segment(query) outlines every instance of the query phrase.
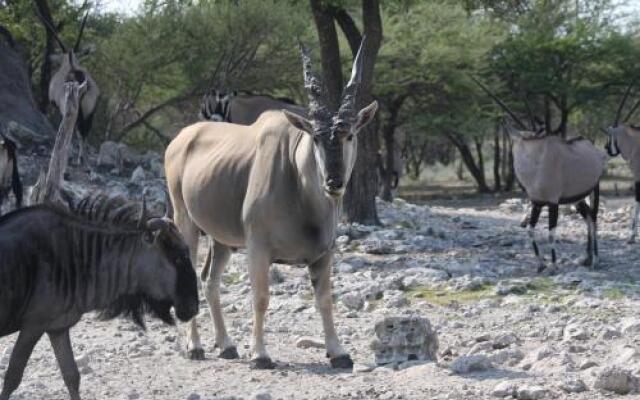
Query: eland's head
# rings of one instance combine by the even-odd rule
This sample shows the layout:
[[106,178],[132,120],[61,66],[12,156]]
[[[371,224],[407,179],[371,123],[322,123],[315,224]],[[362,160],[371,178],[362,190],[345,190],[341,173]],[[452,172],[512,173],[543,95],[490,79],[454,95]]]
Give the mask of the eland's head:
[[309,50],[301,45],[305,87],[309,94],[309,119],[283,109],[287,118],[292,125],[310,135],[313,139],[314,155],[318,168],[319,180],[325,193],[332,198],[341,198],[344,194],[356,160],[357,142],[357,133],[372,120],[378,107],[376,100],[359,111],[356,108],[357,92],[361,82],[363,65],[363,46],[365,39],[363,39],[353,64],[351,77],[343,91],[341,103],[337,111],[331,111],[327,106],[323,84],[312,69]]

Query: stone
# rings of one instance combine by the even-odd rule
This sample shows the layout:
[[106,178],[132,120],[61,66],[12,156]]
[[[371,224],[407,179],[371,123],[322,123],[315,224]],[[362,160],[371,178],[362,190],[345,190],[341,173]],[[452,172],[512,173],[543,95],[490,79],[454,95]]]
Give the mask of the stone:
[[123,162],[122,145],[118,143],[111,141],[106,141],[101,144],[99,151],[97,162],[99,169],[108,171],[112,169],[121,170],[123,166]]
[[301,349],[316,348],[321,349],[325,347],[324,341],[316,338],[308,337],[300,337],[296,342],[296,347]]
[[350,273],[354,272],[356,268],[351,264],[345,262],[341,262],[337,264],[336,269],[337,272],[342,274],[346,273]]
[[633,392],[637,392],[640,385],[639,379],[630,372],[630,371],[617,366],[607,366],[597,373],[594,383],[594,388],[606,391],[610,391],[621,395],[625,395]]
[[275,266],[272,266],[269,271],[269,279],[271,284],[280,284],[284,282],[285,282],[285,278],[284,274],[280,271],[280,269]]
[[560,388],[564,391],[568,393],[579,393],[583,392],[587,390],[586,384],[580,379],[576,377],[566,377],[564,381],[560,384]]
[[610,340],[614,338],[622,336],[620,330],[610,326],[605,326],[601,331],[599,335],[599,338],[603,340]]
[[525,385],[520,387],[516,391],[516,398],[520,400],[538,400],[543,398],[547,395],[549,391],[545,388],[540,386],[534,385]]
[[400,316],[396,317],[388,317],[381,320],[376,323],[374,329],[376,337],[371,344],[371,349],[374,351],[376,364],[381,365],[392,363],[399,363],[416,360],[419,361],[437,361],[438,340],[437,335],[428,319],[414,316]]
[[567,324],[564,329],[563,338],[565,341],[578,340],[587,340],[589,337],[588,333],[581,325],[575,324]]
[[146,174],[142,166],[139,166],[135,168],[135,169],[132,173],[131,177],[130,178],[130,182],[139,184],[145,180],[146,178]]
[[480,372],[492,368],[492,363],[486,355],[478,354],[474,355],[461,356],[454,360],[450,367],[453,372],[457,374],[466,374],[472,372]]
[[85,367],[88,367],[90,363],[90,359],[88,355],[87,354],[83,354],[78,357],[75,360],[78,368],[81,369]]
[[392,296],[387,300],[385,302],[385,307],[388,308],[400,308],[405,307],[409,305],[409,302],[403,294],[398,294],[393,296]]
[[271,393],[264,389],[260,389],[252,394],[251,396],[251,400],[272,400],[272,398]]
[[369,364],[355,363],[353,367],[353,372],[356,373],[365,373],[373,371],[378,366],[375,364]]
[[620,323],[620,329],[623,334],[636,334],[640,333],[640,319],[633,317],[628,317],[622,319]]
[[499,383],[492,389],[491,394],[494,397],[504,398],[505,397],[514,397],[516,393],[517,387],[517,383],[510,381],[504,381]]
[[187,396],[186,400],[201,400],[201,396],[199,394],[195,393],[192,393]]
[[346,307],[351,310],[361,310],[363,307],[365,298],[361,293],[357,292],[349,292],[344,294],[343,294],[341,298],[342,304]]
[[499,364],[506,364],[510,366],[516,365],[518,363],[524,358],[524,354],[521,350],[517,349],[504,349],[500,351],[490,355],[489,358],[492,363]]
[[499,335],[493,339],[492,344],[493,349],[503,349],[512,345],[516,343],[518,339],[514,333],[508,332],[507,333],[503,333]]

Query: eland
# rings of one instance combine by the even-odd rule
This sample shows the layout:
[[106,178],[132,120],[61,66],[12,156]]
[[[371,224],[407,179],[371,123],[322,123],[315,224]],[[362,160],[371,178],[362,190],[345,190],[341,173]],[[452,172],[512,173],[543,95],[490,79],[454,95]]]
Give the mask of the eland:
[[[309,93],[309,111],[308,118],[286,110],[265,112],[250,127],[220,122],[202,122],[184,128],[168,146],[164,158],[169,191],[175,210],[175,220],[190,248],[192,261],[196,261],[199,232],[203,231],[212,239],[207,263],[201,274],[205,293],[215,328],[216,342],[222,358],[238,358],[236,346],[226,332],[220,304],[219,285],[224,268],[233,249],[246,248],[253,301],[253,327],[252,366],[266,370],[275,367],[267,351],[264,339],[264,324],[269,302],[269,268],[272,263],[308,264],[317,307],[322,319],[327,354],[334,368],[351,368],[354,364],[337,337],[333,319],[330,277],[335,235],[344,194],[356,160],[357,133],[373,119],[378,106],[375,101],[358,112],[356,108],[356,97],[362,74],[363,48],[362,43],[353,64],[351,77],[344,89],[341,105],[336,113],[327,108],[322,83],[312,70],[309,51],[301,45],[305,86]],[[191,359],[203,359],[204,353],[194,318],[189,327],[187,349]]]
[[118,198],[108,199],[100,195],[82,200],[72,212],[50,204],[27,207],[0,217],[0,252],[2,259],[0,266],[0,337],[20,331],[5,374],[0,400],[7,400],[20,384],[24,370],[36,343],[46,333],[50,340],[71,400],[79,400],[80,377],[70,342],[69,329],[79,321],[83,314],[95,310],[108,320],[122,314],[131,317],[135,323],[144,328],[144,312],[149,312],[169,325],[175,323],[170,311],[174,306],[176,316],[185,322],[198,313],[197,278],[190,261],[187,247],[174,224],[168,217],[147,217],[144,199],[141,208],[134,204],[129,204]]
[[[503,102],[478,80],[472,79],[517,123],[518,129],[508,128],[512,144],[515,175],[525,191],[531,203],[531,210],[527,220],[533,249],[538,261],[538,273],[546,270],[546,265],[536,240],[535,229],[543,207],[548,207],[549,222],[548,229],[548,238],[551,249],[552,270],[556,270],[557,256],[555,245],[555,235],[558,219],[559,204],[576,204],[576,209],[586,222],[588,231],[586,256],[582,262],[584,266],[597,267],[598,261],[597,218],[599,207],[599,182],[604,171],[605,154],[594,146],[589,140],[579,137],[566,140],[556,135],[543,134],[543,129],[536,129],[535,124],[530,128]],[[585,200],[589,196],[589,203]]]
[[78,164],[86,161],[84,153],[84,143],[91,129],[98,99],[100,95],[100,91],[95,81],[85,68],[79,65],[77,54],[78,54],[81,39],[89,12],[87,12],[83,18],[77,38],[73,47],[69,47],[61,40],[56,31],[45,18],[38,14],[46,27],[50,31],[64,54],[55,57],[59,60],[60,64],[57,70],[53,75],[50,81],[48,94],[50,101],[54,103],[64,118],[66,103],[64,86],[69,80],[74,80],[81,84],[84,83],[86,87],[80,101],[76,125],[78,134]]
[[633,87],[633,82],[628,88],[618,108],[613,124],[607,128],[603,130],[608,139],[605,148],[609,156],[614,157],[621,155],[623,159],[627,162],[634,178],[635,194],[635,210],[634,208],[631,229],[631,233],[628,242],[634,244],[636,237],[638,224],[638,220],[640,216],[640,127],[629,124],[628,121],[640,106],[640,100],[637,101],[629,111],[624,119],[621,120],[621,114],[632,87]]

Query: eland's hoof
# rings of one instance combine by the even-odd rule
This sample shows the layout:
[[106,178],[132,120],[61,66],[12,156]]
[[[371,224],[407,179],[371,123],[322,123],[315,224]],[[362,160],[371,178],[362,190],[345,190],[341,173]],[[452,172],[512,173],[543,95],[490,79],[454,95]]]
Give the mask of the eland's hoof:
[[219,358],[226,359],[238,359],[239,355],[235,346],[231,346],[233,347],[229,347],[219,353]]
[[200,348],[196,348],[196,349],[189,350],[187,353],[189,359],[194,360],[204,360],[205,358],[205,354],[204,349]]
[[269,369],[275,369],[276,365],[269,357],[262,357],[254,359],[251,362],[251,368],[256,369],[268,370]]
[[332,368],[341,369],[352,369],[353,367],[353,362],[351,358],[348,354],[344,354],[330,359],[330,361]]

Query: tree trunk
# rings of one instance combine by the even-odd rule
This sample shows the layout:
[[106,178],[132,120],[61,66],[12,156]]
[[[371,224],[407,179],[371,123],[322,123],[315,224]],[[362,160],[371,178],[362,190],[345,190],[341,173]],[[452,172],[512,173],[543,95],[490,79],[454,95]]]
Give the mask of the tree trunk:
[[494,191],[499,192],[502,186],[501,183],[501,177],[500,173],[501,167],[501,158],[500,135],[500,125],[498,125],[494,134],[494,163],[493,167],[494,181]]
[[325,1],[321,0],[310,0],[310,4],[318,35],[321,57],[321,61],[323,76],[323,80],[327,93],[328,106],[333,110],[337,110],[340,104],[343,83],[343,79],[338,38],[333,16],[332,11]]
[[391,100],[389,106],[389,115],[383,126],[382,130],[385,146],[385,164],[382,170],[384,172],[381,176],[383,189],[381,196],[382,199],[389,202],[393,200],[393,191],[395,184],[395,180],[399,178],[399,171],[395,170],[396,163],[395,156],[396,152],[395,145],[395,133],[398,123],[399,112],[406,97],[402,95]]
[[[480,167],[480,162],[476,163],[471,150],[465,139],[459,134],[452,132],[445,132],[445,135],[459,151],[462,160],[467,169],[476,182],[479,192],[484,193],[488,193],[491,191],[487,185],[484,172]],[[476,142],[476,146],[478,146],[478,142]]]
[[[376,194],[378,189],[378,176],[374,167],[379,149],[379,144],[377,132],[377,123],[372,123],[359,133],[357,156],[356,162],[345,197],[345,210],[349,221],[365,224],[379,224],[375,201]],[[363,33],[367,38],[364,49],[363,70],[362,81],[358,93],[358,108],[363,108],[373,100],[372,87],[374,76],[374,69],[383,34],[382,22],[380,12],[379,0],[362,0]]]
[[[40,70],[40,79],[39,108],[42,113],[46,115],[50,102],[48,93],[52,72],[52,67],[50,57],[54,51],[54,38],[50,30],[44,22],[41,22],[45,31],[45,51],[43,57],[43,61]],[[35,3],[42,18],[53,28],[58,30],[61,28],[53,22],[53,20],[49,5],[46,0],[36,0]]]

